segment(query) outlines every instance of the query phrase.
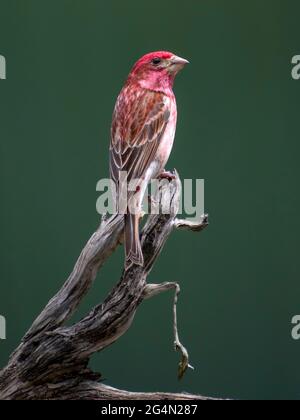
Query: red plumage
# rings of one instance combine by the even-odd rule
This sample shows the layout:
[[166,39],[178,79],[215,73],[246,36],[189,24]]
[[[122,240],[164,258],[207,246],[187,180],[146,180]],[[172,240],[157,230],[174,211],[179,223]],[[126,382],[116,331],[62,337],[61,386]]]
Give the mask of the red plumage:
[[112,123],[110,153],[110,174],[114,182],[118,185],[120,180],[120,172],[127,172],[127,183],[138,179],[136,191],[128,191],[128,198],[130,205],[125,216],[125,248],[126,260],[125,264],[127,268],[133,263],[143,266],[143,258],[139,236],[139,214],[146,188],[151,179],[157,178],[163,171],[169,157],[173,144],[176,129],[177,113],[175,96],[172,89],[175,75],[183,68],[187,61],[169,52],[161,52],[146,54],[135,64],[116,102]]

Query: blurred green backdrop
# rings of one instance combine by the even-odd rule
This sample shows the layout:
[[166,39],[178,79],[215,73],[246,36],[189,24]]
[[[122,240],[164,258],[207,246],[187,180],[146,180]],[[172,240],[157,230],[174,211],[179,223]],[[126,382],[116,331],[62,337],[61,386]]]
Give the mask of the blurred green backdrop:
[[[147,51],[168,49],[189,59],[192,63],[178,78],[175,87],[179,111],[176,145],[168,167],[176,167],[184,178],[204,178],[206,182],[206,209],[210,214],[211,227],[200,235],[179,232],[173,234],[151,276],[152,281],[180,281],[182,288],[179,309],[180,332],[196,368],[181,383],[176,380],[177,355],[172,350],[172,296],[167,294],[147,302],[141,307],[129,332],[110,348],[95,356],[92,363],[113,386],[134,390],[190,391],[208,395],[245,399],[281,399],[298,398],[300,394],[300,343],[291,340],[291,317],[300,312],[299,279],[300,270],[299,247],[300,226],[299,221],[299,115],[300,83],[291,79],[291,57],[300,53],[299,36],[299,0],[209,0],[187,1],[89,0],[0,0],[0,53],[7,58],[7,81],[0,80],[0,192],[1,196],[0,219],[0,272],[1,280],[0,313],[7,318],[7,341],[0,341],[0,366],[4,366],[8,357],[36,316],[68,276],[82,247],[100,221],[95,209],[97,180],[107,176],[109,131],[114,101],[134,61]],[[101,300],[120,276],[123,254],[121,248],[101,272],[93,289],[77,314],[76,319]]]

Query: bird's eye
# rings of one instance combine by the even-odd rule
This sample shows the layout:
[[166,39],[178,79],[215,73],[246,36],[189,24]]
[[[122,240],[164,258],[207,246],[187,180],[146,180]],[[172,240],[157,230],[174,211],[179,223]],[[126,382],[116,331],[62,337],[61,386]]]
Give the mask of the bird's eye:
[[161,63],[162,60],[159,58],[157,57],[152,59],[152,63],[153,65],[157,65]]

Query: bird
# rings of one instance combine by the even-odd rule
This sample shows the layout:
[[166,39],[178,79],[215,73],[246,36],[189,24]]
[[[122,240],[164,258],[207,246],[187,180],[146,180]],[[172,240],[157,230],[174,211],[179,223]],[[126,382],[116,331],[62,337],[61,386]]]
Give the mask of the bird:
[[169,176],[165,166],[172,150],[175,136],[177,120],[177,109],[176,100],[173,90],[173,86],[176,75],[190,62],[168,51],[157,51],[146,54],[135,63],[118,97],[113,112],[109,153],[110,178],[115,183],[117,194],[115,198],[120,202],[120,195],[124,196],[124,188],[126,200],[124,209],[118,208],[118,214],[124,214],[125,226],[124,232],[125,238],[125,270],[134,265],[144,266],[144,259],[140,241],[139,225],[143,199],[148,185],[152,180]]

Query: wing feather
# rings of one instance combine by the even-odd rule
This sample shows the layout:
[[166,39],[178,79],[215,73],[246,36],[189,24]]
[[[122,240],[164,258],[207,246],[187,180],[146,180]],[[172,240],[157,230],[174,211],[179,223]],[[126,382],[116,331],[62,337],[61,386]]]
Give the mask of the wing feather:
[[126,171],[128,175],[128,180],[137,179],[142,178],[155,156],[170,117],[169,104],[164,93],[141,90],[136,95],[130,95],[129,88],[125,89],[121,93],[117,101],[113,117],[110,152],[110,171],[112,179],[117,182],[119,177],[118,175],[120,171]]

